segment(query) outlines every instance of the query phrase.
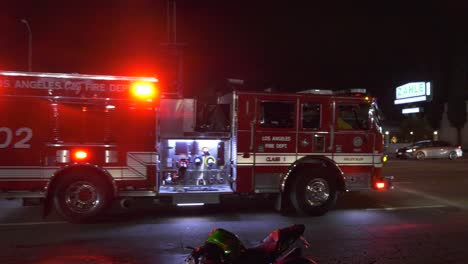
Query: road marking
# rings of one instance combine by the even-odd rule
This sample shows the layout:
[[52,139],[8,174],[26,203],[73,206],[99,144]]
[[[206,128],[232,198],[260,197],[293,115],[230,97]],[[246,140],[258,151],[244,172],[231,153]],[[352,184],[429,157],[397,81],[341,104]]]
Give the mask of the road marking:
[[26,226],[43,225],[61,224],[64,224],[68,222],[62,221],[56,221],[54,222],[28,222],[10,223],[0,223],[0,227],[4,227],[21,226]]
[[399,187],[398,190],[404,192],[416,195],[436,202],[446,204],[447,206],[459,208],[464,209],[468,209],[468,206],[462,203],[450,200],[440,197],[434,195],[408,188]]
[[439,208],[450,207],[446,205],[428,205],[426,206],[417,206],[399,207],[395,207],[377,208],[367,208],[364,210],[371,211],[390,211],[403,210],[420,209],[435,208]]

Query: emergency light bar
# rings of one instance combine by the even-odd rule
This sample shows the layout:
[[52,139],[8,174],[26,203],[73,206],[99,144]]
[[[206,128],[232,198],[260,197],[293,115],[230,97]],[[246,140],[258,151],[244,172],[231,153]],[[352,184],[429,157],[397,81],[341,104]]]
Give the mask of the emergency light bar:
[[297,92],[297,93],[304,94],[320,94],[329,95],[333,94],[333,91],[331,90],[312,89],[308,90],[306,90]]
[[367,93],[366,89],[360,88],[352,88],[354,89],[349,89],[334,91],[333,95],[334,94],[365,94]]
[[336,91],[332,90],[312,89],[301,91],[300,91],[296,93],[305,94],[314,94],[333,95],[351,95],[355,94],[364,95],[367,93],[366,89],[360,88],[354,88],[352,89],[338,90]]

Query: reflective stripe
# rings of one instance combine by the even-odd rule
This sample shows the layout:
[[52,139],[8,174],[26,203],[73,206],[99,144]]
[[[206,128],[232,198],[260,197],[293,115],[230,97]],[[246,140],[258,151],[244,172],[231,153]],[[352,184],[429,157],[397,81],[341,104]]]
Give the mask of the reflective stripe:
[[257,153],[255,156],[255,161],[257,165],[264,164],[290,164],[296,161],[297,157],[295,153],[294,154],[278,153]]
[[274,165],[281,166],[284,164],[291,164],[297,160],[307,156],[324,156],[331,159],[339,165],[342,166],[369,166],[382,167],[382,154],[362,153],[350,154],[352,153],[336,153],[333,155],[329,153],[263,153],[249,153],[249,158],[243,158],[243,154],[237,154],[237,166],[251,166],[255,164],[257,166],[270,165]]
[[137,77],[123,76],[101,75],[91,75],[77,74],[55,73],[36,73],[26,72],[4,71],[0,71],[0,75],[7,76],[13,76],[36,77],[59,78],[78,79],[82,79],[105,80],[111,80],[134,81],[141,81],[154,82],[158,82],[158,79],[153,77]]
[[254,155],[253,153],[249,153],[248,152],[249,156],[248,158],[242,157],[245,155],[241,153],[238,153],[237,156],[237,165],[248,164],[253,164],[254,160]]
[[334,161],[339,164],[373,164],[373,156],[372,154],[370,155],[335,155],[333,158]]
[[[17,166],[13,167],[0,167],[0,181],[4,181],[31,180],[46,180],[51,178],[52,176],[60,167],[26,167]],[[113,178],[119,179],[144,180],[148,178],[145,172],[144,176],[137,172],[135,172],[127,167],[103,167]]]

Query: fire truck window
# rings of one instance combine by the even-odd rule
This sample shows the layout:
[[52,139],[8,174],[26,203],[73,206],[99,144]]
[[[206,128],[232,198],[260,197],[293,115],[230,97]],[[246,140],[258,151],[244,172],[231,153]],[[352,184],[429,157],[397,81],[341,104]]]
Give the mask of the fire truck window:
[[261,102],[260,117],[260,127],[271,128],[293,128],[294,124],[294,102]]
[[319,103],[314,103],[308,102],[302,104],[302,127],[305,129],[319,129],[320,127],[321,107]]
[[343,104],[338,106],[337,128],[344,130],[365,130],[369,129],[369,105],[365,104]]

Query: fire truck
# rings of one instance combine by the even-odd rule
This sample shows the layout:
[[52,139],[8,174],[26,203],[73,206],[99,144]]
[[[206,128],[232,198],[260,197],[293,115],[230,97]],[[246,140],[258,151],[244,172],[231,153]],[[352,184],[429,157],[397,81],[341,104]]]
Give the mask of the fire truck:
[[391,188],[391,180],[382,176],[382,166],[385,161],[382,130],[376,100],[366,95],[364,90],[337,91],[311,90],[294,93],[285,93],[250,91],[233,91],[206,102],[192,98],[185,98],[161,92],[157,79],[153,77],[136,77],[2,71],[0,75],[0,197],[9,199],[20,198],[26,204],[43,203],[45,215],[54,209],[69,222],[88,222],[103,212],[115,201],[122,202],[146,198],[181,206],[221,203],[225,196],[268,196],[276,199],[276,208],[309,215],[322,215],[332,208],[340,192],[353,191],[384,190]]

